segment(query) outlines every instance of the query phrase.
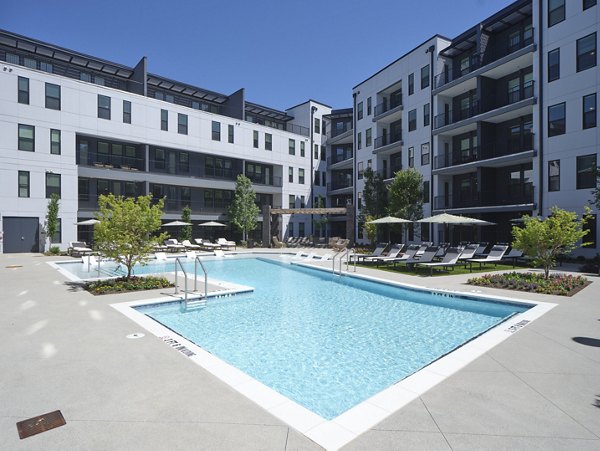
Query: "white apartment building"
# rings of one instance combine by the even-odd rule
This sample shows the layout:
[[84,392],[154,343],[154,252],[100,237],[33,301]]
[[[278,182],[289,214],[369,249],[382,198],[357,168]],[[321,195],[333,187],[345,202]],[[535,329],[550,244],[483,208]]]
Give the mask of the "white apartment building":
[[[284,112],[245,101],[243,88],[229,96],[149,73],[145,57],[134,67],[123,66],[5,31],[0,32],[0,228],[3,232],[3,252],[32,252],[44,247],[42,232],[49,197],[53,192],[60,195],[60,229],[52,241],[63,249],[79,238],[91,238],[91,229],[75,225],[78,221],[93,217],[99,195],[110,193],[134,196],[151,193],[157,198],[166,197],[164,220],[178,219],[184,206],[191,206],[193,222],[208,220],[227,221],[226,212],[235,187],[235,179],[241,172],[252,180],[259,205],[287,206],[293,197],[296,207],[312,204],[311,196],[326,193],[321,186],[312,191],[314,171],[323,167],[320,157],[314,158],[312,143],[322,145],[321,119],[331,108],[311,100]],[[291,235],[308,235],[313,233],[309,215],[294,216],[295,227]],[[282,234],[287,234],[288,223],[284,221]]]

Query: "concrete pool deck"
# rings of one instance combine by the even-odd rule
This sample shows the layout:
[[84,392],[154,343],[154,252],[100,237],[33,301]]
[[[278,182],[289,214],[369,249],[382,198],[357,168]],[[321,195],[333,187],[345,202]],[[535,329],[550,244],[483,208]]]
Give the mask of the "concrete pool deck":
[[[95,297],[77,289],[45,262],[65,259],[28,254],[4,254],[0,256],[0,324],[2,379],[0,386],[0,449],[116,448],[157,449],[317,449],[321,447],[270,414],[113,309],[109,304],[163,296],[172,290]],[[418,277],[360,268],[359,273],[422,286],[470,292],[475,289],[483,293],[559,304],[553,310],[515,333],[511,337],[348,444],[344,449],[507,449],[600,449],[600,279],[589,275],[592,285],[570,298],[511,292],[463,285],[470,276]],[[15,422],[58,409],[63,412],[67,425],[20,441]],[[147,334],[142,339],[126,339],[133,331]]]

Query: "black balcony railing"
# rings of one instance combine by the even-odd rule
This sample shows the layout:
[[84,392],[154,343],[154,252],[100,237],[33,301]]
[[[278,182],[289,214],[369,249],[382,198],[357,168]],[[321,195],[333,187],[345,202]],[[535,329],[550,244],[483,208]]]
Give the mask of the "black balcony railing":
[[273,176],[269,177],[246,174],[246,176],[250,179],[253,184],[280,187],[282,186],[282,177],[277,176]]
[[387,101],[377,104],[374,109],[374,117],[376,117],[396,108],[402,106],[402,99],[400,98],[393,101]]
[[533,189],[533,184],[529,182],[507,186],[508,190],[502,192],[498,191],[485,191],[481,192],[467,193],[459,197],[454,197],[451,195],[434,196],[434,209],[449,209],[496,206],[527,204],[531,204],[534,202]]
[[334,155],[327,158],[327,163],[328,165],[332,165],[343,161],[347,161],[352,159],[353,157],[353,153],[352,151],[348,151],[343,153]]
[[472,117],[480,113],[480,104],[478,100],[475,100],[467,107],[456,110],[451,110],[446,113],[438,114],[434,119],[434,127],[437,129]]
[[332,139],[353,129],[353,127],[352,122],[347,122],[340,126],[332,127],[331,129],[327,134],[327,139]]
[[304,136],[309,136],[310,134],[310,129],[306,127],[294,124],[289,123],[285,123],[285,130],[292,133],[298,134]]
[[206,167],[205,167],[204,172],[205,177],[210,178],[222,179],[229,180],[235,180],[240,173],[241,175],[241,170],[235,170],[231,168]]
[[374,148],[376,149],[384,146],[402,141],[402,133],[396,133],[392,135],[390,135],[386,134],[376,138],[374,141]]
[[83,159],[79,159],[78,164],[85,166],[114,169],[120,169],[138,171],[145,171],[145,158],[132,157],[123,155],[106,154],[95,152],[88,152],[87,161]]
[[353,186],[352,180],[353,179],[349,178],[348,179],[338,180],[331,182],[327,183],[327,190],[330,191],[341,189],[349,188]]

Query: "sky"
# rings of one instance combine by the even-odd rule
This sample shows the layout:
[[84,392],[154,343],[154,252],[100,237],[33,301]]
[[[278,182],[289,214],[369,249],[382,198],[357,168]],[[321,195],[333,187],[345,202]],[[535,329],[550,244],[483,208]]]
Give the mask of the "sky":
[[351,107],[353,87],[435,34],[453,38],[512,2],[508,0],[319,0],[219,0],[157,1],[107,0],[92,2],[65,0],[7,0],[0,3],[0,28],[66,48],[127,66],[134,67],[143,56],[148,57],[148,72],[224,94],[230,94],[245,87],[247,101],[282,110],[312,98],[334,108]]

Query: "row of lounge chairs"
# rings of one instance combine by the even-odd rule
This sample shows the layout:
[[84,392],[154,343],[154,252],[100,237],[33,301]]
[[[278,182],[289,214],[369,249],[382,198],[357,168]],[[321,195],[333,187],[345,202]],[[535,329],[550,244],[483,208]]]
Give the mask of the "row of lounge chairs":
[[508,245],[493,245],[487,254],[483,252],[488,247],[487,243],[473,243],[465,246],[453,247],[447,245],[433,246],[432,243],[413,244],[406,247],[401,244],[393,244],[386,255],[382,254],[387,247],[388,243],[379,243],[372,254],[356,254],[351,257],[358,261],[373,262],[377,265],[384,263],[400,264],[412,269],[423,267],[429,268],[431,275],[436,267],[445,270],[453,269],[458,264],[465,266],[469,265],[469,269],[472,273],[473,263],[479,264],[480,269],[484,264],[492,263],[497,264],[506,260],[512,260],[514,267],[518,259],[524,258],[523,252],[517,249],[513,249],[508,253]]
[[196,244],[191,243],[189,240],[184,240],[180,243],[177,239],[168,239],[164,241],[164,245],[159,245],[155,246],[155,250],[159,252],[165,251],[172,252],[181,252],[203,250],[211,251],[218,250],[227,250],[236,249],[236,243],[232,241],[229,241],[224,238],[219,238],[215,244],[209,241],[198,238],[194,240]]
[[289,248],[303,248],[307,247],[324,248],[330,248],[338,251],[345,250],[349,244],[349,240],[338,237],[332,237],[327,241],[323,238],[316,239],[308,237],[290,237],[284,242],[280,241],[277,236],[273,236],[272,241],[273,247],[278,248],[288,247]]

